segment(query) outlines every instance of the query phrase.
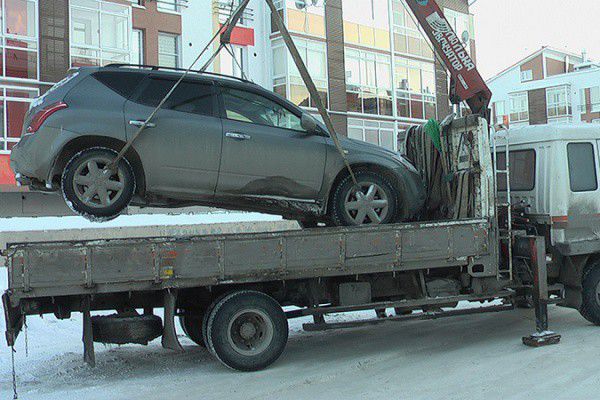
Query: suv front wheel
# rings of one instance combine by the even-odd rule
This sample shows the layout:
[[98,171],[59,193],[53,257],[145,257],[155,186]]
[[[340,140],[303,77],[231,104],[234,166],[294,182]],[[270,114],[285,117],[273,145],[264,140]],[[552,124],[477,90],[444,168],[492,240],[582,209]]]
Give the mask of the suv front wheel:
[[367,170],[359,170],[354,173],[359,186],[356,186],[350,176],[343,178],[334,189],[331,208],[331,218],[335,225],[342,226],[395,223],[400,203],[400,193],[386,176]]
[[127,207],[134,194],[136,185],[134,172],[128,161],[123,157],[115,168],[110,170],[109,166],[118,154],[114,150],[102,147],[96,147],[81,151],[73,156],[64,169],[61,182],[63,195],[68,205],[78,214],[92,220],[107,220],[115,218]]

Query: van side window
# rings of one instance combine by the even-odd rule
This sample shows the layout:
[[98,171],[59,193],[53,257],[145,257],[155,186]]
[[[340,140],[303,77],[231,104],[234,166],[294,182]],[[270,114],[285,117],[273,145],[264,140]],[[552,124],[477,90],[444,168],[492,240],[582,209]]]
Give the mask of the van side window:
[[596,170],[596,162],[592,143],[569,143],[567,147],[569,171],[570,183],[570,187],[573,192],[579,192],[594,191],[598,189],[597,175]]
[[[530,191],[535,188],[536,174],[536,152],[532,149],[526,150],[517,150],[509,152],[510,162],[509,166],[511,191]],[[506,161],[505,152],[499,152],[496,154],[497,168],[502,170],[506,169]],[[498,174],[498,191],[507,191],[506,175]]]
[[[162,108],[183,112],[210,116],[214,116],[214,98],[212,85],[201,82],[183,81],[166,101]],[[176,82],[174,79],[166,79],[150,78],[148,83],[143,88],[135,101],[142,104],[152,107],[156,107],[164,97],[171,89]]]

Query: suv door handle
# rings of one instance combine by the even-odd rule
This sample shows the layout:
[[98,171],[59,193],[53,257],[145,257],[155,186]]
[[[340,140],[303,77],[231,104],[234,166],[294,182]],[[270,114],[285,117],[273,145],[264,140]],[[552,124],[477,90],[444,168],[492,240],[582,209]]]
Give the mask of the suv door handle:
[[229,132],[225,133],[226,138],[227,137],[239,140],[247,140],[251,139],[251,136],[246,134],[234,132]]
[[[130,125],[140,127],[144,125],[145,121],[143,120],[130,120],[129,123]],[[153,128],[157,125],[154,123],[147,123],[146,126],[146,128]]]

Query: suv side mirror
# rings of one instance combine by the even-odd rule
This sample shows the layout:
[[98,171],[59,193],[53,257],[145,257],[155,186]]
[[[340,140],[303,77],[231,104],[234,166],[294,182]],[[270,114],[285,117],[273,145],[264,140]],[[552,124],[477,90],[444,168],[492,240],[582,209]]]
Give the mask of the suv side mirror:
[[312,134],[316,134],[320,133],[320,129],[314,117],[313,117],[309,114],[305,112],[304,112],[301,117],[301,126],[307,133]]

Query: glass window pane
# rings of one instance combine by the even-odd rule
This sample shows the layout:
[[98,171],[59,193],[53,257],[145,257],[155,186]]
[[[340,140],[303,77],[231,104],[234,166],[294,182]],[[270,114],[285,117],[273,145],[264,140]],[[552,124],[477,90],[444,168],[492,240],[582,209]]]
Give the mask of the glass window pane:
[[302,130],[300,117],[296,115],[284,107],[262,96],[252,93],[235,89],[225,88],[222,95],[224,106],[228,118],[246,122],[250,122],[262,125],[297,130]]
[[308,90],[304,85],[300,85],[292,84],[290,87],[290,101],[295,104],[299,106],[308,107],[309,105],[309,94]]
[[103,14],[101,18],[101,46],[116,49],[126,50],[129,48],[128,43],[128,22],[127,18],[107,14]]
[[381,130],[380,133],[380,145],[390,150],[394,150],[394,132],[389,130]]
[[598,189],[596,167],[596,163],[594,153],[594,146],[590,143],[569,143],[567,147],[568,153],[568,158],[570,182],[572,192],[594,191]]
[[6,33],[31,37],[37,36],[36,29],[36,2],[25,0],[5,0],[5,6],[6,14],[5,25]]
[[144,64],[143,42],[143,31],[138,29],[132,30],[131,63],[140,65]]
[[27,79],[37,79],[38,72],[37,69],[37,52],[12,49],[6,49],[6,76]]
[[349,127],[348,130],[348,137],[352,139],[361,140],[363,140],[363,132],[361,128],[351,127]]
[[17,138],[21,137],[22,128],[25,115],[29,107],[29,103],[20,101],[6,101],[7,111],[7,137]]
[[97,12],[85,10],[75,9],[71,8],[72,15],[71,34],[70,39],[72,43],[77,44],[91,46],[100,46],[99,31],[99,15]]
[[365,129],[365,140],[366,142],[374,144],[379,145],[379,135],[378,130],[374,129]]

